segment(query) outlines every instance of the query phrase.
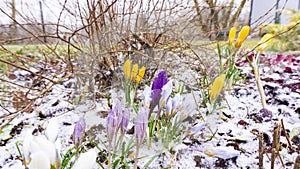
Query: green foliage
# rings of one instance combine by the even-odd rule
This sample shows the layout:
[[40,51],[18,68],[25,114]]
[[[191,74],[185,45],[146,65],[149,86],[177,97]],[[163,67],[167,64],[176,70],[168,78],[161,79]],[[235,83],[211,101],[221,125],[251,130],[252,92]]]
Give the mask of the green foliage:
[[71,148],[64,154],[62,154],[62,156],[61,169],[71,169],[74,164],[74,162],[71,162],[73,157],[75,157],[75,162],[78,157],[78,155],[82,149],[83,149],[85,144],[83,142],[83,144],[76,148],[76,146],[75,146]]
[[[277,52],[291,51],[295,50],[299,50],[300,46],[300,23],[299,25],[300,18],[300,14],[297,10],[287,9],[283,12],[290,16],[289,21],[290,22],[286,25],[280,24],[268,24],[263,27],[262,32],[265,33],[271,33],[275,35],[276,36],[274,42],[270,45],[270,50]],[[287,33],[282,33],[285,32]]]

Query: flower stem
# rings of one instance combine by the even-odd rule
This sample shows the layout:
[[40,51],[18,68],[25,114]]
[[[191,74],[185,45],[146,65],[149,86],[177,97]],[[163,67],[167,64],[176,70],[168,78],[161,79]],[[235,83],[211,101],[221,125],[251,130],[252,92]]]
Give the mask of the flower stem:
[[134,169],[137,169],[138,165],[137,167],[138,160],[138,157],[139,153],[140,143],[137,143],[136,150],[136,154],[134,166]]
[[266,97],[261,83],[260,76],[258,68],[258,65],[256,65],[253,67],[255,76],[256,84],[258,88],[259,93],[260,95],[263,108],[266,108],[267,104],[266,103]]

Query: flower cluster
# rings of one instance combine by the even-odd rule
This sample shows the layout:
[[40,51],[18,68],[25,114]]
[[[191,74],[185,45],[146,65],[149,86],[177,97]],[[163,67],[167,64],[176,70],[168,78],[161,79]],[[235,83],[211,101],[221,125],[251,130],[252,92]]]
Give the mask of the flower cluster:
[[138,86],[145,74],[146,69],[144,66],[139,69],[139,68],[138,64],[134,64],[132,67],[130,60],[128,60],[130,59],[126,60],[123,67],[124,71],[124,81],[123,86],[125,91],[125,95],[126,101],[129,105],[132,105],[135,97],[137,88]]
[[48,168],[50,169],[51,167],[57,169],[60,167],[61,161],[58,151],[54,143],[56,140],[58,132],[58,124],[57,119],[54,118],[50,120],[50,121],[47,128],[46,127],[45,135],[35,136],[32,135],[32,131],[29,131],[26,135],[23,143],[24,163],[27,166],[31,169]]
[[[58,122],[56,118],[54,118],[49,121],[44,135],[33,136],[31,130],[27,132],[23,144],[24,161],[24,165],[31,169],[54,169],[65,168],[68,163],[74,155],[78,155],[79,146],[82,142],[83,137],[85,133],[85,122],[84,118],[81,118],[76,122],[73,134],[72,135],[73,142],[75,146],[76,152],[72,154],[68,154],[61,159],[58,149],[56,146],[58,143],[56,142],[59,130],[58,126]],[[96,163],[97,153],[95,149],[89,149],[86,153],[82,153],[75,162],[72,169],[82,169],[80,168],[92,169]],[[86,162],[87,158],[91,162],[87,164]],[[66,161],[65,157],[68,156]]]
[[117,139],[115,136],[120,129],[122,133],[125,133],[127,129],[130,119],[130,111],[127,109],[126,109],[122,111],[121,103],[119,102],[117,102],[115,106],[110,111],[107,117],[106,125],[107,135],[109,143],[111,143],[115,140],[113,139]]
[[[243,27],[242,28],[240,32],[239,31],[238,37],[235,43],[235,47],[238,48],[240,48],[242,44],[246,39],[249,34],[250,30],[250,27],[249,26],[245,26]],[[232,45],[234,41],[234,39],[236,35],[236,28],[235,27],[231,28],[231,29],[229,33],[228,40],[229,45]]]
[[129,59],[125,61],[124,66],[124,73],[125,81],[128,83],[133,83],[135,80],[136,85],[138,85],[142,79],[145,73],[146,69],[144,66],[138,71],[138,67],[139,68],[138,64],[134,64],[131,69],[131,63]]

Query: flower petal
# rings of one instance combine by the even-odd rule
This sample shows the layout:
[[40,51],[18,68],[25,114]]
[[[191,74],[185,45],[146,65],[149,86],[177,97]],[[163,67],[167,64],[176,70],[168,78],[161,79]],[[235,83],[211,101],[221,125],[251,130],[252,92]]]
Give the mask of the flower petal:
[[160,72],[157,77],[156,76],[152,84],[152,90],[157,89],[162,89],[162,88],[168,81],[168,79],[166,75],[166,72],[164,70]]
[[236,28],[234,27],[233,26],[230,30],[228,38],[228,41],[229,45],[232,45],[234,41],[236,34]]
[[141,143],[145,137],[146,135],[148,124],[148,112],[146,108],[142,107],[141,107],[137,115],[134,123],[135,125],[135,135],[137,144],[141,144]]
[[73,169],[92,169],[96,163],[97,154],[95,150],[96,149],[91,149],[86,152],[81,154],[80,155],[77,161],[75,162],[74,167],[71,168]]
[[163,106],[165,105],[167,100],[171,94],[172,92],[173,85],[173,81],[171,80],[166,84],[164,85],[162,89],[161,96],[159,103],[159,106]]
[[221,92],[224,85],[225,77],[226,77],[225,74],[222,74],[218,76],[213,83],[212,86],[210,93],[210,100],[212,101],[216,99],[217,97]]
[[235,47],[238,48],[241,46],[241,45],[245,40],[249,34],[250,30],[250,27],[248,26],[244,26],[241,30],[238,35],[237,42],[236,40]]
[[56,140],[58,135],[59,129],[58,121],[57,118],[54,118],[50,119],[47,127],[45,131],[45,134],[48,140],[54,143]]
[[124,73],[125,79],[128,79],[126,80],[130,79],[131,67],[131,63],[129,59],[125,61],[124,66]]
[[139,73],[136,78],[136,84],[139,84],[142,79],[143,78],[145,74],[146,68],[144,66],[140,69]]
[[131,71],[131,81],[135,80],[137,76],[138,72],[138,64],[134,64]]
[[258,45],[259,43],[258,50],[259,51],[261,51],[265,50],[266,47],[271,43],[273,35],[271,34],[265,34],[259,42]]

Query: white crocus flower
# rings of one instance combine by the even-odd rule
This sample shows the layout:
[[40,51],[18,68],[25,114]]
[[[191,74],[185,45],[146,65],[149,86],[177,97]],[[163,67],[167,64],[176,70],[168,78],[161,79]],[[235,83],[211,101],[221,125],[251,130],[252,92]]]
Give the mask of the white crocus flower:
[[240,152],[236,150],[232,147],[218,146],[216,147],[210,147],[206,148],[204,152],[207,156],[212,157],[216,157],[224,159],[224,160],[239,156],[240,154]]
[[23,155],[25,159],[25,162],[26,164],[29,163],[30,159],[30,151],[31,143],[33,139],[33,137],[31,133],[32,133],[31,129],[30,131],[27,131],[27,132],[24,139],[23,144]]
[[162,89],[161,96],[159,103],[159,106],[164,106],[166,104],[167,100],[171,94],[172,93],[173,81],[171,80],[167,82],[168,83],[164,85]]
[[172,104],[172,99],[168,99],[166,106],[166,114],[167,116],[171,115],[173,109]]
[[58,121],[57,118],[54,118],[50,119],[47,127],[45,131],[45,134],[48,140],[54,143],[56,140],[58,135],[59,129]]
[[145,86],[143,93],[144,100],[143,98],[144,102],[144,107],[148,109],[150,108],[151,98],[152,100],[151,96],[152,90],[150,86]]
[[178,110],[176,111],[182,111],[180,107],[181,107],[181,101],[182,103],[181,99],[181,95],[178,93],[176,93],[174,97],[173,99],[172,97],[172,104],[173,110],[172,111]]
[[56,165],[57,161],[59,157],[57,150],[54,144],[55,143],[53,143],[45,138],[46,137],[40,136],[34,136],[33,139],[33,141],[31,145],[31,152],[34,153],[39,151],[43,151],[47,156],[50,161],[50,162],[52,165]]
[[36,152],[31,154],[30,156],[31,160],[29,166],[28,164],[29,169],[50,169],[51,163],[50,165],[50,161],[46,154],[42,151],[38,151]]
[[75,163],[73,168],[71,169],[92,169],[94,166],[96,162],[97,154],[95,150],[96,149],[91,149],[86,152],[81,154],[80,155],[78,159]]
[[[32,136],[31,132],[28,132],[25,137],[23,144],[23,148],[24,156],[26,163],[29,163],[28,166],[36,166],[34,167],[39,168],[38,166],[41,165],[40,168],[43,168],[47,164],[49,164],[48,168],[50,169],[50,165],[54,166],[57,169],[60,167],[60,158],[57,150],[53,142],[47,140],[45,136]],[[44,153],[43,154],[43,155],[40,154]]]

